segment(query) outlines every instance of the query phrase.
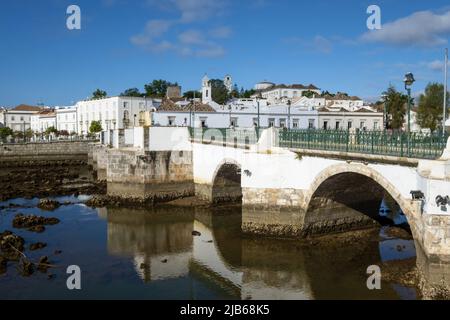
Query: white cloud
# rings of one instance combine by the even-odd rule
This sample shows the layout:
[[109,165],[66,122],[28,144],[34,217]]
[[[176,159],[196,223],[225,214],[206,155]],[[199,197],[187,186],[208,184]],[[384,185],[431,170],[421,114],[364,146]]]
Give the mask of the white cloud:
[[[135,35],[130,38],[131,43],[154,53],[160,53],[171,51],[183,56],[212,57],[218,57],[225,54],[224,48],[212,39],[223,39],[229,37],[231,33],[231,28],[224,26],[204,32],[200,30],[193,29],[189,29],[190,25],[199,21],[204,21],[216,16],[220,15],[227,4],[229,0],[168,0],[164,2],[153,0],[148,0],[149,4],[163,10],[175,11],[180,14],[180,18],[169,20],[152,20],[148,21],[143,31],[139,34]],[[181,32],[174,26],[189,28]],[[170,37],[171,41],[164,38]]]
[[428,47],[446,44],[450,35],[450,10],[441,14],[437,14],[430,11],[422,11],[414,13],[411,15],[388,23],[382,24],[382,29],[369,31],[365,33],[361,36],[361,40],[365,42],[375,42],[384,43],[392,45],[405,46],[419,46]]
[[222,14],[223,10],[228,6],[229,0],[167,0],[163,1],[159,0],[147,0],[147,2],[150,6],[155,7],[170,12],[176,12],[180,14],[179,22],[188,23],[206,20],[218,15]]
[[211,58],[220,57],[224,55],[225,54],[225,50],[222,46],[214,44],[212,44],[207,47],[199,50],[198,50],[195,55],[198,57],[204,57]]
[[193,45],[204,44],[205,40],[204,36],[201,31],[195,30],[188,30],[179,34],[178,37],[179,41],[183,44],[189,45]]
[[214,16],[219,15],[227,4],[227,2],[223,0],[171,0],[179,11],[181,11],[181,21],[186,23],[190,22],[194,22],[200,20],[206,20]]
[[[444,61],[442,60],[436,60],[426,63],[426,66],[430,69],[434,71],[443,71],[444,69]],[[450,67],[450,61],[447,66]]]
[[222,26],[211,30],[209,33],[211,36],[211,37],[224,39],[230,37],[232,30],[231,28],[226,26]]

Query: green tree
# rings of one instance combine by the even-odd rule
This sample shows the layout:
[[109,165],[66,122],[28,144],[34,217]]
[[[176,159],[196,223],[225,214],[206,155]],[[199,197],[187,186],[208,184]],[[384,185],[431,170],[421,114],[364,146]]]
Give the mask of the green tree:
[[56,128],[54,126],[50,126],[52,127],[48,127],[45,131],[45,134],[50,135],[48,134],[56,133],[58,132]]
[[224,84],[223,80],[217,79],[212,79],[211,81],[210,79],[211,87],[211,91],[212,100],[219,104],[223,105],[224,104],[229,100],[230,96],[228,90]]
[[30,128],[25,131],[25,136],[26,138],[31,139],[33,136],[33,132]]
[[158,80],[154,80],[150,83],[144,86],[145,90],[145,96],[150,97],[161,98],[165,96],[167,91],[168,86],[176,86],[179,84],[177,83],[172,83],[165,80],[160,79]]
[[386,111],[388,116],[387,127],[391,129],[401,129],[404,123],[406,111],[406,105],[408,101],[408,96],[396,90],[394,86],[390,85],[388,89],[382,94],[386,96]]
[[313,98],[314,96],[315,94],[316,96],[316,92],[309,90],[304,91],[302,92],[302,96],[304,96],[308,98]]
[[[420,94],[419,101],[417,112],[417,122],[421,128],[428,128],[432,131],[434,131],[440,127],[441,127],[443,114],[444,88],[443,84],[435,83],[429,83],[425,89],[424,94]],[[449,97],[449,94],[446,95]],[[448,106],[448,100],[447,103]]]
[[89,132],[92,133],[97,133],[102,131],[102,127],[100,121],[92,121],[89,128]]
[[107,92],[99,89],[95,90],[92,94],[92,95],[91,99],[94,100],[102,99],[106,97],[107,97]]
[[4,141],[8,136],[12,136],[13,134],[13,130],[8,127],[2,127],[4,128],[0,128],[0,139]]
[[121,93],[120,96],[125,97],[142,97],[143,95],[139,90],[138,88],[130,88]]
[[254,89],[246,90],[241,89],[241,92],[240,97],[243,98],[249,98],[257,92]]
[[194,94],[195,96],[195,98],[201,98],[202,94],[200,91],[190,90],[192,91],[188,91],[184,93],[183,97],[189,99],[194,99]]

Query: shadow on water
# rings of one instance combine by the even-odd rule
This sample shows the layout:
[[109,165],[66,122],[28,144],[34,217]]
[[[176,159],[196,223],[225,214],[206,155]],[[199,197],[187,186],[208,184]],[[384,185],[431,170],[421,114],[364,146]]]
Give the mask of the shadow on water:
[[[40,252],[26,252],[36,258],[42,255],[49,255],[50,260],[61,267],[49,271],[56,276],[51,280],[44,274],[36,274],[28,278],[20,277],[13,265],[9,263],[7,273],[0,276],[0,298],[119,298],[150,299],[387,299],[416,299],[416,290],[396,283],[382,282],[382,290],[368,290],[366,284],[367,277],[366,270],[369,265],[379,265],[388,260],[415,257],[415,249],[412,240],[397,239],[385,233],[383,228],[364,232],[357,236],[338,241],[331,237],[328,244],[326,240],[306,242],[243,237],[241,233],[242,209],[238,206],[226,206],[214,208],[170,207],[147,209],[110,208],[90,209],[76,198],[65,197],[64,200],[72,202],[50,213],[37,209],[35,200],[12,200],[23,207],[8,207],[8,203],[2,203],[6,208],[1,210],[0,231],[10,229],[24,237],[27,244],[38,241],[48,242],[48,246]],[[19,212],[59,217],[61,223],[50,228],[43,234],[36,234],[11,228],[11,219]],[[83,272],[83,290],[76,292],[67,290],[65,284],[66,276],[64,266],[78,264]],[[390,214],[391,220],[400,222],[402,218]],[[57,249],[64,251],[60,256],[52,254]]]

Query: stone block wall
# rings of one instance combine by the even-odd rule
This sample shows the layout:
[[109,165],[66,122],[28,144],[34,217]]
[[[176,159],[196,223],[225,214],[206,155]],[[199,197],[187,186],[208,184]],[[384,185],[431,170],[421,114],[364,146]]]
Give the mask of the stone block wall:
[[146,151],[134,149],[109,149],[107,156],[107,166],[106,171],[109,195],[127,198],[136,198],[141,200],[162,201],[167,201],[181,197],[190,196],[194,195],[193,173],[192,166],[192,152],[188,151]]
[[5,167],[9,166],[34,165],[48,164],[52,162],[63,163],[83,163],[87,164],[90,145],[93,141],[56,141],[54,142],[36,143],[14,144],[0,144],[0,165]]

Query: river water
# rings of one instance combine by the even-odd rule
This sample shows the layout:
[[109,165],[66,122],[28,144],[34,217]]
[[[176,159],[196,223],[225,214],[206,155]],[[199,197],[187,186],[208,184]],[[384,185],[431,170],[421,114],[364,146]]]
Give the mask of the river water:
[[[332,247],[320,245],[302,246],[299,241],[249,238],[240,234],[241,210],[237,205],[220,208],[165,207],[153,209],[102,208],[94,209],[82,204],[89,196],[54,198],[62,203],[71,202],[50,212],[37,209],[38,199],[13,199],[0,204],[5,207],[0,214],[0,231],[9,230],[25,238],[26,256],[33,261],[46,254],[54,267],[43,273],[37,271],[29,277],[21,276],[14,262],[8,262],[7,272],[0,276],[0,299],[242,299],[415,299],[417,295],[416,289],[395,283],[382,282],[381,290],[368,290],[366,268],[391,259],[407,259],[415,256],[414,241],[391,238],[383,234],[383,228],[377,231],[381,237],[361,242]],[[36,233],[12,228],[12,219],[18,212],[59,218],[60,224],[46,227],[45,233]],[[78,265],[81,270],[81,290],[68,290],[66,268],[70,265]],[[46,242],[48,246],[38,251],[28,251],[29,243]],[[200,232],[201,236],[193,236],[192,231]],[[12,203],[22,207],[8,207]]]

